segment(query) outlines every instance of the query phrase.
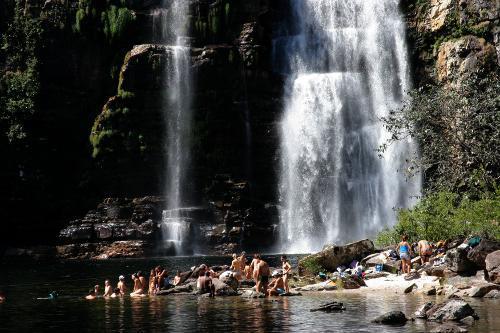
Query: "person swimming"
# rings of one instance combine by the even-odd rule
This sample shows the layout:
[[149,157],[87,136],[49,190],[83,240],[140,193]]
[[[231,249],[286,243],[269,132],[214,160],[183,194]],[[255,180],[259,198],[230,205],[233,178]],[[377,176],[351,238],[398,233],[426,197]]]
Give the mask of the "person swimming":
[[88,300],[92,300],[96,299],[97,295],[96,297],[95,287],[94,289],[90,289],[88,295],[84,298]]
[[103,297],[110,297],[112,295],[113,291],[113,289],[111,285],[109,280],[105,280],[105,285]]
[[119,288],[115,288],[113,293],[112,293],[110,297],[112,298],[121,297],[122,295],[121,290]]
[[94,288],[95,296],[98,297],[100,292],[100,287],[99,285],[95,285]]
[[4,302],[6,299],[6,297],[4,293],[2,292],[0,292],[0,303]]

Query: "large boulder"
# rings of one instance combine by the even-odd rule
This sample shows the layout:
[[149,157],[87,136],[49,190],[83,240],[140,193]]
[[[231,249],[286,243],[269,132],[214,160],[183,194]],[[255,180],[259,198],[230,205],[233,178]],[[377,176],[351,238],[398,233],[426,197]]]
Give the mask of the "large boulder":
[[299,261],[299,274],[313,273],[310,268],[313,267],[321,267],[327,271],[335,271],[337,267],[344,264],[348,264],[355,259],[359,260],[374,252],[374,246],[372,240],[366,239],[351,243],[342,246],[334,245],[325,246],[323,250],[315,254],[310,255],[304,258]]
[[452,299],[435,305],[429,309],[426,313],[427,317],[429,321],[436,321],[440,322],[447,321],[459,321],[464,318],[470,316],[477,317],[475,312],[470,305],[461,299]]
[[500,290],[500,286],[495,284],[483,284],[473,287],[467,292],[469,297],[482,297],[489,293],[490,291],[495,290]]
[[482,239],[480,243],[475,247],[468,252],[467,257],[470,261],[474,263],[478,268],[483,269],[487,268],[485,262],[487,255],[500,249],[500,242],[491,240]]
[[485,259],[485,268],[487,272],[489,280],[494,283],[499,284],[500,284],[500,250],[498,250],[488,254]]
[[449,269],[454,272],[459,273],[467,272],[475,270],[475,264],[469,260],[467,256],[467,252],[466,248],[458,247],[448,251],[446,254],[445,261]]

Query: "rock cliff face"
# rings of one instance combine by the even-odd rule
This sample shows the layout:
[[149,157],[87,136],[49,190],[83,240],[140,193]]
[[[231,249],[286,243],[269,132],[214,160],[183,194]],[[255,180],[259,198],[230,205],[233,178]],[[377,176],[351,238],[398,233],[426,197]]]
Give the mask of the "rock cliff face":
[[[0,53],[0,104],[2,108],[0,150],[4,156],[10,157],[0,168],[2,180],[1,199],[7,205],[0,213],[0,219],[8,225],[2,243],[54,241],[60,229],[61,255],[94,257],[105,251],[107,256],[123,255],[124,243],[116,243],[114,255],[109,252],[115,242],[129,242],[136,255],[152,253],[157,238],[163,199],[165,164],[162,140],[166,137],[161,99],[170,83],[165,81],[164,63],[172,57],[172,49],[160,43],[153,32],[159,29],[161,10],[170,1],[152,0],[101,1],[88,0],[8,0],[0,2],[0,30],[6,46]],[[284,80],[272,67],[272,39],[284,32],[280,23],[290,17],[288,0],[190,0],[189,31],[191,68],[194,74],[193,119],[189,190],[192,203],[206,207],[212,212],[210,223],[199,225],[204,244],[216,252],[226,252],[242,246],[261,248],[271,245],[276,223],[278,139]],[[407,18],[415,85],[433,82],[446,86],[459,84],[470,75],[478,71],[498,72],[500,61],[500,37],[498,0],[402,0],[402,8]],[[9,108],[27,104],[19,96],[33,103],[33,115],[19,120]],[[11,78],[26,75],[34,81],[37,92],[31,96]],[[14,144],[8,133],[22,125],[27,129],[27,135]],[[115,204],[127,211],[127,217],[109,217],[107,209]],[[107,197],[128,198],[145,196],[151,199],[118,199],[97,204]],[[136,209],[151,217],[139,221],[134,218]],[[33,60],[34,68],[25,67],[26,59]],[[31,44],[34,50],[24,54]]]

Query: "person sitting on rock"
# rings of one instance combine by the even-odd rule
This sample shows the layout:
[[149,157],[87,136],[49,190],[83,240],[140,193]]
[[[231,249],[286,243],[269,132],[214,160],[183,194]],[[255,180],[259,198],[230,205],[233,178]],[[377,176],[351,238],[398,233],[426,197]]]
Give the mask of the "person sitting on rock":
[[234,253],[232,257],[233,257],[233,260],[230,269],[234,272],[234,276],[238,281],[238,282],[242,280],[242,273],[243,269],[241,265],[241,261],[239,257]]
[[412,252],[411,247],[407,240],[408,239],[406,235],[402,235],[402,241],[398,244],[399,254],[400,257],[402,262],[402,268],[403,274],[409,274],[411,270],[411,258]]
[[113,292],[113,288],[112,287],[109,280],[105,280],[105,287],[103,297],[109,297],[111,296]]
[[144,289],[145,291],[145,286],[143,285],[139,275],[140,272],[136,273],[135,272],[132,276],[132,280],[134,281],[134,287],[133,292],[129,295],[132,296],[142,296],[145,294]]
[[272,296],[277,296],[286,292],[285,287],[286,287],[284,279],[284,275],[279,274],[275,276],[274,275],[273,279],[269,285],[267,291],[267,295]]
[[208,272],[205,272],[204,276],[200,276],[198,279],[197,285],[199,290],[201,294],[209,293],[210,295],[208,296],[213,297],[215,294],[215,287],[213,284],[212,279],[210,276],[210,272],[206,271]]
[[117,288],[121,290],[120,291],[121,295],[123,295],[127,292],[127,288],[125,282],[125,277],[122,275],[119,276],[119,281],[117,285]]
[[286,256],[282,256],[281,258],[283,273],[284,288],[286,293],[289,293],[289,278],[291,278],[291,269],[292,269],[291,265]]
[[427,240],[420,240],[418,243],[418,250],[422,265],[429,261],[430,258],[433,253],[433,251],[432,247]]
[[269,265],[265,261],[261,259],[260,255],[258,255],[259,262],[257,265],[257,276],[256,291],[265,293],[267,289],[269,281],[270,272]]
[[151,295],[155,295],[157,291],[157,280],[156,276],[155,269],[151,269],[149,279],[149,285],[148,294]]
[[168,274],[167,270],[165,269],[161,266],[158,266],[155,268],[157,289],[160,290],[168,288],[167,278]]
[[97,298],[96,297],[95,289],[90,289],[88,294],[89,295],[85,296],[85,299],[89,300],[93,300]]
[[174,286],[178,286],[180,284],[181,280],[181,272],[178,270],[176,273],[175,278],[174,276],[173,284]]

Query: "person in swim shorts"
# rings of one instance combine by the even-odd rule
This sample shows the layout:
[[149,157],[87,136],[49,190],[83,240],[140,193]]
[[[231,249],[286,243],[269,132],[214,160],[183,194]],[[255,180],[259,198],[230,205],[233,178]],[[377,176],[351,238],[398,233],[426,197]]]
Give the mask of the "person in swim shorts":
[[398,245],[399,255],[402,261],[402,268],[403,274],[409,274],[411,270],[411,260],[412,250],[410,245],[407,240],[407,236],[403,234],[402,239],[402,240]]
[[265,261],[261,259],[260,255],[258,256],[259,262],[257,266],[257,276],[256,291],[265,293],[267,289],[269,281],[270,272],[269,265]]

